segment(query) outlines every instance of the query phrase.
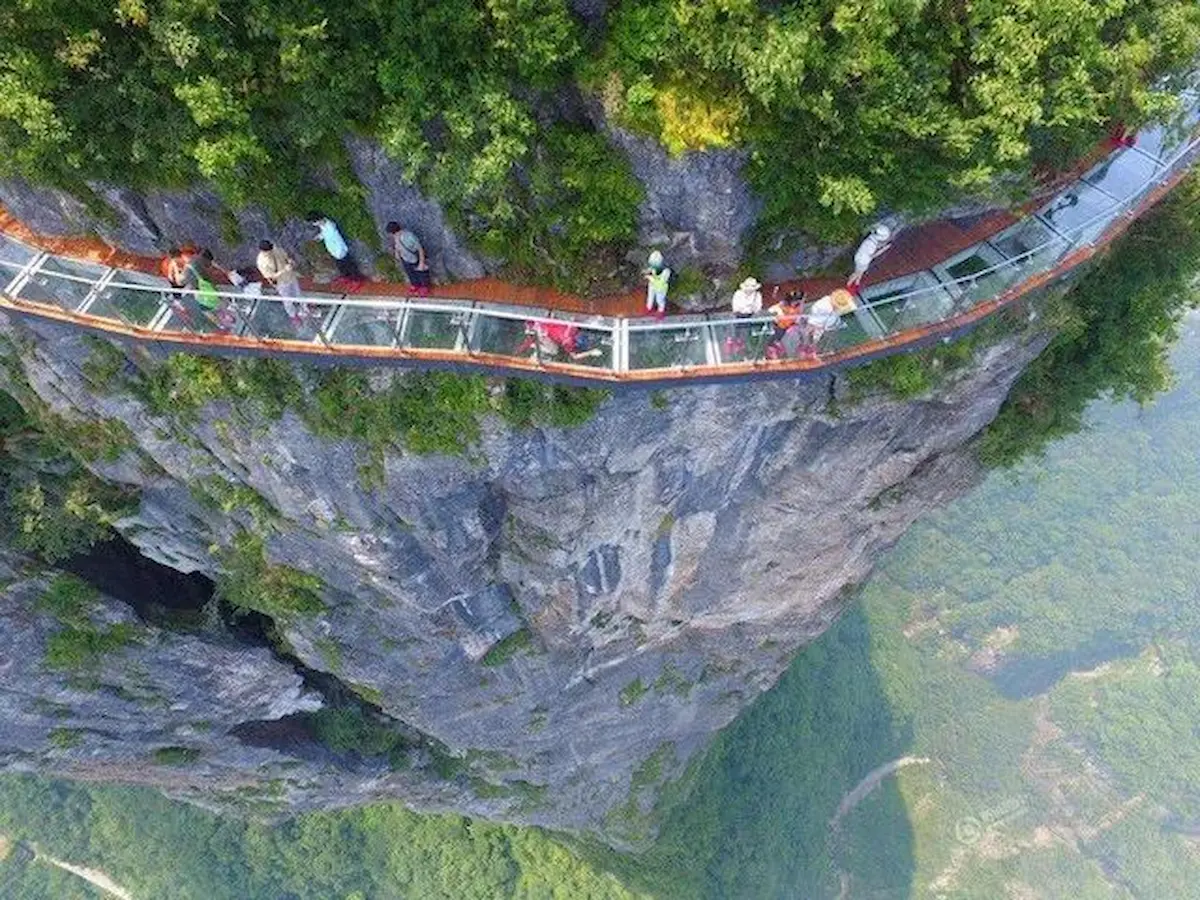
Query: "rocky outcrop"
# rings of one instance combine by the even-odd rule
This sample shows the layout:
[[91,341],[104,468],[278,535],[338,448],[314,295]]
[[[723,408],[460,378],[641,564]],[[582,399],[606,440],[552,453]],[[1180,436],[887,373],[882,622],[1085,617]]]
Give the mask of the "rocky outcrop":
[[[65,417],[124,421],[138,442],[122,461],[94,463],[99,475],[141,488],[141,508],[121,528],[146,553],[181,569],[216,572],[211,546],[227,545],[240,527],[263,534],[269,558],[320,578],[324,611],[278,622],[284,642],[305,666],[325,672],[457,759],[450,776],[417,766],[402,779],[328,764],[314,778],[282,776],[293,809],[327,804],[334,783],[345,802],[398,796],[413,805],[603,833],[615,843],[639,842],[655,791],[781,673],[796,651],[826,629],[882,552],[917,518],[963,490],[978,474],[965,445],[991,418],[1042,339],[1018,334],[986,350],[927,397],[904,403],[879,395],[851,398],[843,378],[616,393],[581,428],[516,430],[489,419],[479,444],[462,457],[420,456],[394,449],[369,479],[361,474],[368,457],[353,442],[320,440],[290,411],[276,421],[215,401],[190,422],[152,414],[130,393],[97,393],[80,370],[90,351],[77,334],[41,322],[17,326],[18,367],[40,398]],[[202,504],[203,484],[213,477],[240,491],[237,503]],[[270,707],[275,689],[264,680],[261,703]],[[380,371],[376,383],[402,376]]]

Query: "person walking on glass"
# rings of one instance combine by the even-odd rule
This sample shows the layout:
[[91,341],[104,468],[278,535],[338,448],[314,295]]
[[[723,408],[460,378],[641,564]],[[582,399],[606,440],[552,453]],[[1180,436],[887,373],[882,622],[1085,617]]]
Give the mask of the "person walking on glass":
[[671,274],[671,269],[666,267],[662,253],[658,251],[653,251],[648,258],[648,264],[643,273],[647,281],[646,311],[657,318],[661,319],[665,316],[667,296]]
[[425,249],[416,234],[395,221],[387,222],[385,229],[389,237],[393,255],[402,266],[409,284],[418,295],[424,296],[428,294],[431,283],[431,275]]
[[308,222],[316,228],[316,233],[312,239],[321,241],[334,261],[340,279],[360,285],[365,280],[346,240],[335,222],[319,211],[312,211],[306,217]]
[[299,325],[303,315],[308,315],[309,311],[306,305],[293,303],[292,299],[300,296],[301,289],[294,262],[286,252],[276,246],[269,240],[262,240],[259,245],[259,252],[256,258],[256,266],[263,279],[274,286],[282,301],[286,313],[294,327]]

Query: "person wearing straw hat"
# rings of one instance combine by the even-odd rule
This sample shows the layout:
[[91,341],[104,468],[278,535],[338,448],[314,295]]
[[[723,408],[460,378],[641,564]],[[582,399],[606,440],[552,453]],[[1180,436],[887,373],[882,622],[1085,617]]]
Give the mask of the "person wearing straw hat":
[[761,290],[762,286],[754,277],[748,277],[740,285],[733,295],[731,303],[733,314],[737,316],[752,316],[762,311],[763,301]]
[[854,255],[855,268],[847,282],[847,289],[857,290],[873,260],[886,251],[891,245],[892,232],[888,226],[882,223],[878,223],[872,229],[870,233],[859,246]]
[[815,353],[816,345],[827,331],[840,327],[842,316],[855,310],[857,304],[850,291],[840,288],[814,302],[805,316],[806,330],[806,341],[810,351]]
[[662,253],[656,250],[649,255],[647,268],[642,272],[647,281],[646,311],[660,319],[665,316],[667,295],[671,273],[671,269],[666,266]]

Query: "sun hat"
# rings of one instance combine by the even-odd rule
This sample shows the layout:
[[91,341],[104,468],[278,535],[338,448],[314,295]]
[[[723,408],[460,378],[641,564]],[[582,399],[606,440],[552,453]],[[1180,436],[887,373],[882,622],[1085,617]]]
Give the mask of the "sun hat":
[[651,268],[662,268],[664,264],[664,257],[660,251],[655,250],[650,253],[648,260],[648,266]]
[[881,241],[885,241],[890,238],[892,233],[890,228],[886,224],[880,223],[875,225],[872,230],[872,234]]
[[739,289],[746,292],[751,292],[760,290],[762,286],[754,277],[748,277],[740,284]]
[[853,311],[856,307],[856,303],[852,294],[843,287],[832,292],[829,296],[834,310],[840,315]]

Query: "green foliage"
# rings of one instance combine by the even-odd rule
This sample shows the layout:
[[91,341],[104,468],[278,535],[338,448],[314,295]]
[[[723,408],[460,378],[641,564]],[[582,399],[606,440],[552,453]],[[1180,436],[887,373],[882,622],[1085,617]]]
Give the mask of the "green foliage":
[[[365,134],[380,138],[418,183],[448,206],[458,221],[482,244],[541,272],[559,275],[563,263],[586,261],[589,247],[631,239],[637,200],[624,158],[591,133],[586,151],[557,136],[556,128],[534,117],[539,92],[569,85],[581,42],[579,26],[565,0],[444,0],[438,3],[356,1],[341,5],[336,16],[310,0],[282,8],[269,0],[180,0],[162,8],[132,0],[102,7],[73,0],[33,0],[0,14],[8,55],[0,71],[0,171],[68,188],[87,198],[91,179],[142,187],[180,186],[204,177],[233,208],[254,202],[279,217],[319,207],[339,221],[349,236],[368,240],[377,232],[342,145],[348,134]],[[555,192],[530,205],[527,175],[560,171],[566,177]],[[530,252],[531,244],[556,254],[551,261]]]
[[373,456],[380,457],[388,448],[398,444],[416,453],[462,454],[478,439],[480,431],[478,418],[489,406],[483,378],[430,372],[393,376],[387,389],[374,390],[366,375],[359,371],[339,368],[325,371],[318,378],[302,414],[315,433],[326,438],[352,438],[365,444]]
[[607,390],[547,384],[529,379],[511,378],[506,380],[499,408],[500,415],[515,427],[523,428],[538,424],[565,428],[579,426],[591,420],[599,407],[611,394]]
[[640,676],[624,686],[619,694],[619,702],[622,707],[628,707],[636,704],[649,692],[649,688],[643,683]]
[[378,756],[387,757],[393,769],[404,768],[407,764],[407,744],[403,737],[393,729],[370,717],[356,707],[344,706],[340,707],[325,707],[305,717],[315,739],[336,752],[353,752],[367,757]]
[[152,755],[153,762],[158,765],[171,766],[179,766],[188,765],[198,760],[202,754],[199,749],[179,746],[156,747]]
[[1182,314],[1198,302],[1194,273],[1200,268],[1200,179],[1192,175],[1148,215],[1134,224],[1128,233],[1098,265],[1045,314],[1058,331],[1049,347],[1024,373],[979,444],[980,459],[992,466],[1011,466],[1030,453],[1037,453],[1053,440],[1080,429],[1086,404],[1101,396],[1147,402],[1170,384],[1167,350],[1177,335]]
[[1189,0],[1153,0],[1101,5],[1082,0],[1032,0],[1017,7],[1002,3],[962,6],[869,0],[852,4],[650,1],[618,4],[608,16],[609,32],[586,67],[586,80],[602,94],[608,112],[626,125],[655,135],[674,152],[746,142],[753,150],[746,171],[765,204],[762,233],[801,229],[828,239],[851,238],[862,218],[884,208],[932,210],[956,192],[986,190],[1003,173],[1028,174],[1036,163],[1060,164],[1090,147],[1112,120],[1135,124],[1164,111],[1167,95],[1148,87],[1159,74],[1187,69],[1200,46],[1200,10]]
[[321,596],[323,584],[317,576],[283,565],[269,563],[266,558],[265,543],[261,536],[242,530],[237,533],[228,546],[219,550],[217,556],[221,570],[216,582],[216,595],[236,608],[256,611],[276,620],[286,621],[297,616],[312,616],[325,610]]
[[492,645],[481,659],[481,664],[490,667],[500,666],[508,662],[517,655],[531,652],[535,647],[532,632],[527,628],[521,628]]
[[184,353],[174,353],[161,363],[143,368],[138,379],[131,384],[131,388],[155,414],[175,416],[185,422],[194,421],[196,413],[208,403],[224,399],[239,403],[252,403],[269,418],[278,419],[286,409],[302,400],[304,390],[289,364],[278,359],[264,358],[231,361],[213,357]]
[[99,591],[91,585],[79,578],[69,574],[59,574],[51,581],[46,590],[35,603],[35,608],[51,615],[57,620],[65,625],[80,626],[86,625],[89,620],[89,614],[99,598]]
[[129,623],[118,623],[103,627],[90,624],[69,625],[48,637],[44,660],[47,668],[74,671],[94,669],[100,665],[106,657],[128,646],[136,640],[138,629]]
[[210,475],[190,485],[191,496],[204,505],[227,514],[242,513],[249,515],[256,532],[265,533],[274,528],[279,519],[279,512],[259,492],[244,484],[231,482],[218,475]]
[[54,728],[49,734],[49,741],[51,745],[59,749],[67,750],[79,746],[83,740],[82,732],[78,729],[66,728]]

